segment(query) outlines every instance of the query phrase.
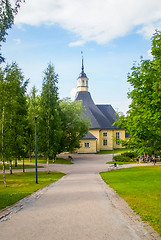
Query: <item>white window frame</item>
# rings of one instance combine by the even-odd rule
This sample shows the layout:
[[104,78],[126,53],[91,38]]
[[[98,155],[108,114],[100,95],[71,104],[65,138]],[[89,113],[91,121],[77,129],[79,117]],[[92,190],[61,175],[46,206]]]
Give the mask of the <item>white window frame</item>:
[[119,145],[120,136],[120,132],[116,132],[116,144]]
[[88,142],[84,142],[84,147],[86,148],[90,148],[90,143]]
[[[103,146],[107,146],[108,144],[108,143],[107,139],[103,139]],[[106,143],[106,144],[105,145],[105,143]]]
[[108,135],[108,133],[107,132],[103,132],[103,137],[107,137]]

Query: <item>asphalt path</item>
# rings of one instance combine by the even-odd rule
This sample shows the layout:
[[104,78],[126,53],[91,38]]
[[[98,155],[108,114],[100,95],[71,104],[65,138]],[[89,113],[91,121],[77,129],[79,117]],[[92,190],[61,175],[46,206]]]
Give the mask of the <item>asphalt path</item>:
[[160,239],[155,232],[141,221],[139,217],[135,215],[125,202],[107,185],[103,181],[98,172],[109,170],[109,166],[105,163],[111,159],[111,155],[76,154],[77,155],[73,155],[74,163],[73,165],[50,165],[50,170],[65,172],[67,174],[57,182],[52,184],[51,185],[28,198],[21,201],[21,207],[4,219],[5,221],[0,222],[0,240],[7,240],[12,239],[15,240],[98,240],[128,240],[151,239]]

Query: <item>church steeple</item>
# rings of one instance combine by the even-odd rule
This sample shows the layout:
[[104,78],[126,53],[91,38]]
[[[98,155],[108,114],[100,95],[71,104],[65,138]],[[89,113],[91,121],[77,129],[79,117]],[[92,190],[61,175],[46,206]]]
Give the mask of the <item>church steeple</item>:
[[83,58],[83,54],[82,56],[82,73],[84,73],[84,67]]
[[88,79],[84,71],[84,65],[83,52],[81,52],[82,54],[82,70],[77,80],[77,89],[78,93],[80,91],[88,91]]

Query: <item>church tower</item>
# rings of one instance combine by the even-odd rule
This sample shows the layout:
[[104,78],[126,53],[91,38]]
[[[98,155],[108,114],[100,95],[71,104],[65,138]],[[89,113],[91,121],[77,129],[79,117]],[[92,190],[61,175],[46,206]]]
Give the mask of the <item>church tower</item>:
[[77,92],[83,91],[87,91],[88,93],[88,79],[84,71],[84,67],[83,56],[82,57],[82,69],[81,73],[80,73],[78,78],[77,81]]
[[[116,115],[115,111],[111,105],[107,104],[96,105],[93,100],[89,91],[88,90],[88,79],[84,71],[84,67],[83,56],[82,57],[82,70],[78,78],[77,79],[77,91],[76,95],[75,100],[81,101],[83,106],[85,110],[82,116],[84,116],[84,115],[89,118],[90,122],[89,132],[87,134],[81,141],[81,148],[77,150],[77,152],[82,153],[96,153],[97,151],[104,150],[111,150],[114,148],[122,148],[122,147],[119,143],[118,138],[125,140],[125,130],[121,129],[112,124],[116,121]],[[114,137],[116,137],[116,141],[113,141]]]

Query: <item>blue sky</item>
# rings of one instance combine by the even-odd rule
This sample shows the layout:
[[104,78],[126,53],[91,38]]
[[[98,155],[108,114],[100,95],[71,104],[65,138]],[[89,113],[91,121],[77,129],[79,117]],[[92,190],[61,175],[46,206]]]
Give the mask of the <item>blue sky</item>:
[[149,50],[151,49],[151,38],[156,28],[160,31],[161,23],[161,0],[137,0],[133,1],[129,0],[70,0],[26,0],[15,19],[15,25],[8,33],[7,42],[2,45],[2,52],[8,63],[16,61],[23,72],[26,79],[30,78],[29,91],[34,84],[39,91],[41,91],[43,72],[50,61],[54,64],[56,73],[59,75],[59,94],[60,98],[69,97],[73,97],[77,84],[76,80],[81,70],[81,50],[84,54],[85,72],[89,79],[89,90],[95,103],[107,104],[111,104],[117,111],[126,112],[130,103],[127,97],[127,93],[130,87],[127,83],[127,75],[135,61],[139,62],[140,56],[143,56],[145,60],[150,58]]

